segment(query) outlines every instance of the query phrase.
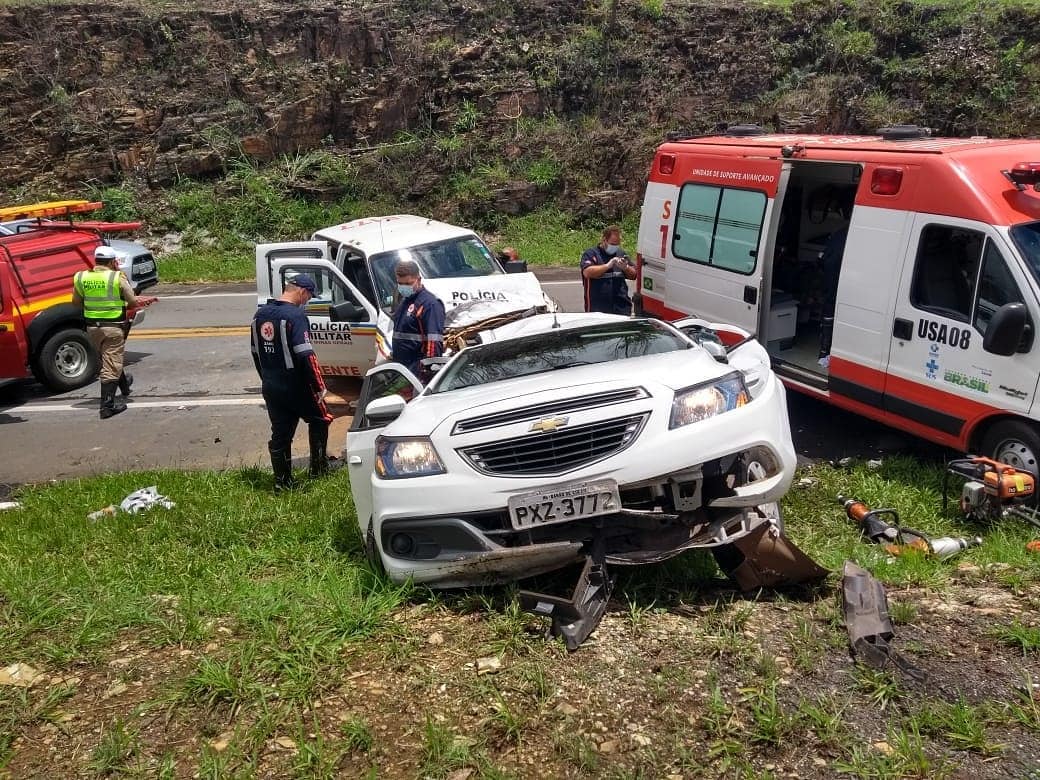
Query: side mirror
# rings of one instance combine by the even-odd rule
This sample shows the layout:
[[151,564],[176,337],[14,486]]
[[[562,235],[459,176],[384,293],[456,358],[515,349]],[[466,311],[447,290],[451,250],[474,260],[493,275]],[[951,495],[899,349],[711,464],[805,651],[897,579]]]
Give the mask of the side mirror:
[[406,401],[402,396],[396,394],[377,399],[368,404],[364,411],[365,416],[369,423],[375,426],[386,425],[399,417],[406,407]]
[[343,322],[358,323],[367,321],[368,314],[364,307],[358,305],[350,301],[344,301],[338,304],[332,305],[329,308],[330,320],[334,322]]
[[1026,332],[1028,315],[1025,305],[1021,303],[1010,303],[1002,306],[994,313],[987,327],[983,342],[983,348],[986,352],[1003,356],[1010,356],[1019,350]]
[[511,260],[507,261],[502,261],[503,269],[508,273],[523,273],[528,271],[527,262],[523,260],[516,260],[514,261]]

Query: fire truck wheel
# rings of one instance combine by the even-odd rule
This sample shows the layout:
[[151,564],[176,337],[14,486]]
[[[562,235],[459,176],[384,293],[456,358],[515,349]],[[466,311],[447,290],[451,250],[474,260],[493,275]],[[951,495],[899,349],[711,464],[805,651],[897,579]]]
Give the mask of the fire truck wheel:
[[83,386],[94,380],[98,369],[98,356],[93,346],[84,332],[80,330],[70,328],[55,332],[48,337],[39,351],[33,366],[33,372],[37,379],[49,389],[56,392],[63,392]]
[[1032,425],[1018,420],[1006,420],[996,424],[986,433],[982,443],[983,454],[999,462],[1004,463],[1022,471],[1027,471],[1040,478],[1040,435]]

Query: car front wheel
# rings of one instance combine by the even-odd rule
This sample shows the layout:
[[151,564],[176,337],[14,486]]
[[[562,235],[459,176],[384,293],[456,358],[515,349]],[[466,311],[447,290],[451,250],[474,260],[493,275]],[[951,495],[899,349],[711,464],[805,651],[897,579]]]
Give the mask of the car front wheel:
[[[779,502],[769,502],[769,503],[756,506],[753,511],[764,517],[782,533],[784,529],[784,522]],[[747,464],[745,471],[745,483],[753,482],[768,477],[768,472],[765,466],[760,462],[753,460]]]

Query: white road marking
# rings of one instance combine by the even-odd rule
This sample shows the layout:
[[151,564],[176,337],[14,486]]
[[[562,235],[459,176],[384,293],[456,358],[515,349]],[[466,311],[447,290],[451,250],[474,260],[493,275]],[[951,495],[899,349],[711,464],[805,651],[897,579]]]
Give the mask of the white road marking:
[[[186,409],[203,406],[211,407],[226,406],[259,406],[265,403],[262,397],[250,397],[246,398],[209,398],[205,399],[193,398],[170,399],[161,401],[145,401],[131,400],[127,405],[129,409],[182,408]],[[84,400],[78,404],[66,404],[32,403],[18,406],[0,407],[6,413],[18,412],[35,413],[44,413],[68,411],[97,411],[97,400],[92,398]]]
[[199,299],[206,298],[241,297],[247,297],[258,298],[257,293],[253,292],[245,293],[196,293],[180,295],[163,295],[159,296],[161,300]]

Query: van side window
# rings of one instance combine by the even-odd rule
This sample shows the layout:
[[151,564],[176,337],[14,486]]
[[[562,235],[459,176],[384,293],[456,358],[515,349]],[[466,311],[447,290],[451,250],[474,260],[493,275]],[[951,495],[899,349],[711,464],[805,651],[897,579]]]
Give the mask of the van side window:
[[976,283],[985,235],[981,232],[947,225],[929,225],[922,229],[910,297],[913,306],[936,314],[963,322],[970,321]]
[[1002,306],[1008,303],[1022,303],[1024,300],[1009,270],[1006,262],[996,245],[992,241],[987,240],[983,258],[982,268],[979,280],[978,291],[973,324],[980,333],[985,334],[989,323],[994,313]]
[[685,184],[681,192],[677,212],[672,250],[677,258],[710,265],[749,275],[756,267],[758,246],[766,205],[766,195],[758,191],[698,184]]
[[329,271],[324,269],[318,270],[313,268],[303,267],[297,268],[288,266],[282,268],[283,290],[285,284],[298,274],[304,274],[310,276],[315,283],[316,291],[309,306],[319,305],[325,303],[337,304],[345,301],[349,301],[360,307],[361,302],[357,300],[355,295],[338,279]]

